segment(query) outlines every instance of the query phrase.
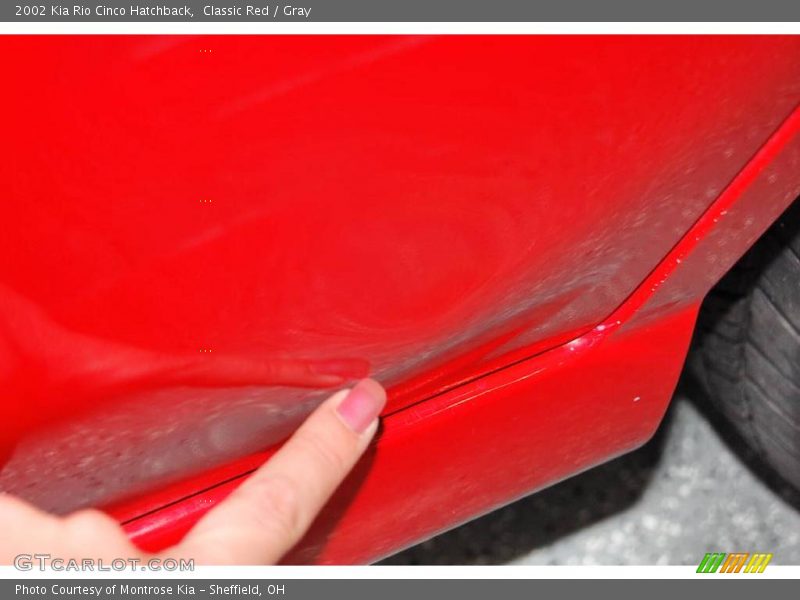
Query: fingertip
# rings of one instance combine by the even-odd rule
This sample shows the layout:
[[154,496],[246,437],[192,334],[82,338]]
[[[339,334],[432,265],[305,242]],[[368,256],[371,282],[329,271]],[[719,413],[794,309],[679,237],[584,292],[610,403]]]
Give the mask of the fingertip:
[[345,425],[358,435],[364,435],[374,422],[377,428],[377,420],[378,416],[385,406],[387,396],[385,390],[377,381],[370,379],[364,379],[354,386],[339,403],[336,410]]
[[355,387],[361,387],[370,393],[380,404],[380,410],[382,410],[385,405],[387,398],[387,394],[385,388],[376,380],[369,378],[364,378]]

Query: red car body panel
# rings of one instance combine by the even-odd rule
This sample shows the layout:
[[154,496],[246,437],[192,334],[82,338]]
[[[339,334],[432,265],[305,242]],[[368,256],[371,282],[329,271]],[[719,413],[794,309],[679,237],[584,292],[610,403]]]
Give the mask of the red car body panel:
[[159,548],[177,540],[200,515],[239,483],[329,390],[369,373],[391,386],[382,433],[369,454],[288,561],[359,562],[369,561],[642,444],[660,421],[681,368],[699,304],[706,292],[799,192],[796,106],[800,97],[800,39],[793,37],[374,37],[157,37],[1,38],[3,71],[12,91],[0,100],[6,110],[0,175],[10,190],[0,242],[0,378],[5,390],[1,487],[57,512],[95,504],[113,512],[142,547]]

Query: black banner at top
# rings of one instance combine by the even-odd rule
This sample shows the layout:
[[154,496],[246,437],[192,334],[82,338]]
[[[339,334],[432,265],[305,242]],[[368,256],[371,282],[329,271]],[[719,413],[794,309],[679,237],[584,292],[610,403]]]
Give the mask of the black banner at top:
[[129,2],[117,0],[55,0],[24,1],[4,0],[0,5],[0,21],[11,22],[261,22],[283,21],[304,22],[761,22],[800,21],[800,2],[789,0],[672,0],[659,1],[635,0],[300,0],[296,3],[277,3],[255,0],[143,0]]

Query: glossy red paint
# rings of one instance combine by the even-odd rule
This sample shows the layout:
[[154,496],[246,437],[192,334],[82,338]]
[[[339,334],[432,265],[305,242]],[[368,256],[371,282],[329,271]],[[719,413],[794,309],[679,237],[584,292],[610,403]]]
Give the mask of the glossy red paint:
[[329,389],[369,373],[391,385],[384,432],[373,454],[333,503],[293,559],[344,563],[372,559],[633,447],[647,438],[658,423],[677,377],[697,306],[708,287],[797,191],[792,146],[796,117],[770,138],[800,99],[800,39],[793,37],[337,37],[48,37],[0,39],[2,69],[14,90],[0,99],[6,114],[0,176],[10,189],[0,248],[0,341],[0,382],[9,393],[3,407],[5,461],[0,486],[58,512],[89,504],[108,506],[144,547],[159,547],[178,538],[193,521],[270,453],[259,450],[283,439]]
[[[382,432],[372,450],[326,508],[311,531],[286,560],[301,563],[358,563],[372,561],[631,449],[649,439],[663,416],[681,370],[700,301],[709,289],[800,193],[800,110],[796,111],[639,287],[619,308],[591,331],[563,345],[384,417]],[[182,500],[125,523],[130,535],[141,547],[156,550],[177,542],[197,518],[232,491],[270,452],[253,456],[171,492]],[[144,513],[142,505],[127,507]],[[211,482],[223,482],[202,491]]]

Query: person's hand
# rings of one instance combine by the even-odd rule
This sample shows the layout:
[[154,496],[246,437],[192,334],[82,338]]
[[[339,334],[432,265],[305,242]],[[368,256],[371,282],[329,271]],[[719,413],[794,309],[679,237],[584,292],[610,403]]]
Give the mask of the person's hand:
[[189,532],[180,543],[156,555],[147,555],[135,547],[115,520],[99,510],[88,509],[62,517],[50,515],[8,494],[0,494],[0,562],[10,565],[19,554],[46,554],[63,560],[90,558],[103,560],[107,564],[115,558],[147,560],[151,558],[192,558],[199,564],[274,564],[301,538],[325,503],[363,453],[378,427],[378,416],[386,401],[385,391],[376,381],[366,379],[350,389],[334,394],[314,411],[298,430],[271,459],[256,471],[226,499],[206,514]]

